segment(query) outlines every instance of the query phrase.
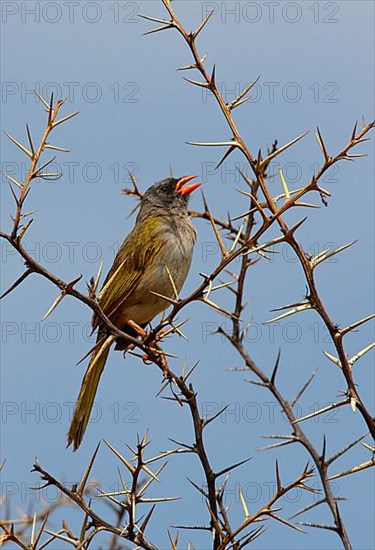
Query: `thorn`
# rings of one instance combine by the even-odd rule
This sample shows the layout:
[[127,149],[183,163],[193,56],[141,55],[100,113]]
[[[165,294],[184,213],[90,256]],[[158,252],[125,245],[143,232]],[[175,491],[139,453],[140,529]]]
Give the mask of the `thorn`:
[[199,364],[200,362],[200,360],[197,360],[195,364],[193,366],[188,372],[187,374],[183,376],[184,383],[188,379],[195,369]]
[[22,190],[23,187],[19,182],[9,175],[3,172],[1,172],[9,181],[15,185],[20,189]]
[[[177,69],[177,71],[180,71],[193,69],[197,69],[197,64],[196,63],[186,66],[184,66],[180,68]],[[202,65],[207,57],[206,53],[200,60],[200,62]]]
[[169,303],[175,305],[179,304],[178,303],[176,300],[164,295],[154,291],[149,290],[150,293],[158,297],[163,299]]
[[35,152],[31,136],[28,124],[26,124],[26,129],[28,138],[31,151],[32,155],[32,158],[36,157],[35,156]]
[[19,200],[14,191],[12,186],[11,185],[9,181],[8,183],[9,187],[14,200],[16,205],[18,206],[19,204]]
[[179,299],[179,294],[173,277],[167,265],[165,265],[166,271],[167,271],[170,282],[175,296],[175,299],[178,303]]
[[275,465],[276,472],[277,488],[277,492],[280,493],[281,493],[282,489],[282,485],[280,476],[279,472],[278,461],[277,459]]
[[36,174],[40,172],[40,171],[44,169],[52,163],[56,158],[56,156],[54,156],[46,162],[41,166],[39,167],[33,172],[32,177],[37,177]]
[[271,160],[296,143],[308,134],[308,132],[304,132],[304,133],[289,142],[278,149],[277,149],[271,153],[260,163],[263,170],[268,166]]
[[60,147],[50,144],[46,143],[44,147],[44,149],[57,150],[55,151],[66,152],[70,152],[70,150],[65,148]]
[[99,266],[97,274],[93,285],[92,290],[93,294],[96,294],[100,279],[101,276],[104,263],[103,260],[101,260]]
[[216,225],[210,210],[204,194],[202,190],[202,197],[204,205],[205,211],[208,215],[211,224],[217,241],[223,258],[225,258],[228,254],[228,252],[222,239],[219,231]]
[[228,109],[231,111],[238,107],[239,107],[249,101],[251,99],[248,97],[244,97],[244,98],[240,100],[233,105],[232,104],[228,105]]
[[[268,387],[266,383],[261,382],[245,378],[244,381],[251,384],[261,387],[265,387],[264,388]],[[231,370],[235,370],[237,369],[233,369]],[[240,370],[242,370],[241,368]]]
[[177,546],[178,546],[179,533],[177,532],[175,539],[173,539],[169,531],[168,530],[168,535],[171,545],[171,550],[178,550]]
[[35,272],[30,268],[26,270],[9,288],[0,295],[0,300],[6,296],[13,290],[21,283],[32,273]]
[[236,150],[237,146],[234,145],[228,148],[228,149],[216,166],[215,169],[216,170],[220,167],[223,162],[227,159],[232,152]]
[[354,125],[353,131],[351,137],[351,141],[354,141],[355,140],[357,127],[358,121],[356,121]]
[[[362,445],[373,453],[375,453],[375,446],[370,445],[366,443],[362,443]],[[3,465],[5,461],[4,461],[2,465],[0,466],[3,466]],[[0,468],[1,471],[1,467]]]
[[222,308],[217,304],[210,300],[206,298],[201,298],[200,301],[202,301],[217,311],[229,318],[233,320],[238,320],[238,318],[237,316]]
[[33,158],[33,154],[24,146],[8,133],[6,132],[3,133],[18,147],[31,159]]
[[57,121],[53,122],[52,127],[53,128],[54,128],[59,125],[72,118],[79,114],[79,111],[77,111],[75,112],[70,114]]
[[[355,362],[356,362],[364,355],[369,351],[375,347],[375,342],[373,342],[367,346],[360,351],[351,358],[348,362],[350,366],[353,366]],[[352,411],[355,412],[355,410]]]
[[272,513],[269,516],[284,524],[302,533],[307,534],[302,529],[284,519]]
[[312,309],[312,308],[311,304],[306,302],[296,307],[273,318],[262,323],[263,324],[265,325],[287,317],[306,310]]
[[40,178],[46,180],[56,181],[61,178],[63,174],[61,173],[42,173],[36,172],[34,178]]
[[[235,100],[231,102],[228,106],[229,110],[232,110],[239,106],[248,100],[250,99],[248,98],[244,98],[244,97],[257,83],[262,75],[259,75],[255,80],[246,87],[244,89]],[[242,98],[243,98],[245,99],[243,101]]]
[[[289,519],[292,519],[298,516],[307,511],[308,511],[321,504],[326,503],[326,498],[324,498],[320,500],[308,505],[302,509],[301,509],[292,515]],[[341,500],[345,500],[339,497],[336,499]]]
[[291,199],[290,198],[290,192],[289,190],[285,179],[281,167],[279,171],[279,172],[282,185],[284,190],[285,198],[287,200]]
[[250,516],[245,500],[243,496],[241,488],[239,486],[239,493],[241,504],[242,505],[245,517],[245,518],[249,518]]
[[150,503],[167,502],[179,500],[183,497],[176,496],[178,497],[171,496],[173,497],[155,497],[153,498],[149,497],[145,498],[145,497],[140,499],[139,502],[142,503]]
[[53,110],[53,100],[54,96],[53,92],[51,93],[50,102],[48,108],[48,126],[52,126],[51,125]]
[[327,459],[325,463],[327,467],[344,454],[368,435],[366,433],[358,438],[354,441],[344,447],[334,454],[328,459]]
[[[293,206],[303,207],[312,208],[316,208],[314,209],[321,208],[319,205],[314,205],[314,204],[302,202],[298,201],[299,202],[295,202]],[[328,203],[324,205],[327,206]]]
[[173,22],[162,19],[160,19],[153,17],[141,14],[138,14],[138,18],[139,17],[143,19],[148,20],[162,24],[170,24]]
[[155,29],[143,33],[143,35],[148,35],[156,33],[162,31],[167,30],[174,27],[175,26],[173,23],[169,23],[169,24],[164,25]]
[[190,451],[191,452],[196,452],[193,446],[189,445],[174,439],[170,438],[168,438],[169,440],[178,445]]
[[213,67],[210,80],[210,87],[213,88],[215,87],[215,78],[216,70],[216,66],[214,63]]
[[47,101],[36,91],[34,91],[35,94],[38,98],[44,105],[47,109],[49,109],[49,105]]
[[100,445],[100,441],[99,441],[93,454],[89,464],[82,478],[76,491],[76,492],[79,496],[83,496],[85,487],[89,476],[93,465],[97,455]]
[[240,147],[239,143],[232,140],[233,141],[213,142],[192,142],[188,141],[184,143],[195,146],[212,147],[219,146],[229,147],[233,146]]
[[182,449],[176,448],[178,449],[174,449],[167,451],[161,453],[161,454],[146,460],[144,464],[148,464],[162,459],[173,454],[183,453],[186,452]]
[[81,274],[73,280],[65,285],[65,292],[70,292],[77,283],[82,279],[83,275]]
[[250,532],[248,536],[243,540],[241,542],[241,547],[243,548],[251,543],[264,534],[264,533],[266,529],[263,525],[259,527]]
[[292,443],[296,442],[296,439],[292,438],[290,440],[273,444],[261,447],[256,450],[259,451],[264,451],[269,450],[280,447],[288,445]]
[[[294,236],[294,233],[304,224],[307,219],[307,217],[306,217],[289,229],[286,234],[286,238],[290,238]],[[276,215],[277,217],[277,214]]]
[[214,421],[230,406],[230,403],[229,403],[223,407],[215,414],[209,418],[208,419],[204,419],[202,423],[202,428],[203,428],[207,427],[210,423]]
[[[250,215],[252,213],[258,210],[256,209],[258,208],[252,208],[248,210],[237,216],[230,218],[230,223],[246,217]],[[237,191],[241,192],[240,190]]]
[[[340,252],[350,247],[354,244],[357,243],[357,239],[349,243],[344,245],[329,252],[328,249],[320,253],[315,257],[311,260],[312,267],[314,268],[322,262],[327,260],[327,259],[331,258]],[[322,253],[327,252],[326,254]]]
[[64,291],[62,291],[54,301],[51,306],[44,315],[41,320],[42,321],[46,320],[48,317],[62,300],[65,296],[66,295]]
[[[240,227],[232,244],[231,249],[230,247],[229,253],[231,253],[235,250],[238,243],[242,234],[243,229],[245,224],[245,222],[243,222]],[[232,281],[231,283],[227,283],[227,285],[232,284],[236,281]]]
[[[170,527],[177,529],[196,530],[211,531],[211,527],[209,526],[193,526],[177,525],[173,525]],[[187,549],[189,550],[189,548]]]
[[330,159],[330,157],[328,153],[321,134],[319,128],[320,127],[317,127],[317,131],[315,132],[315,136],[322,151],[325,159],[326,164]]
[[154,504],[151,508],[142,524],[139,529],[140,533],[143,535],[147,525],[153,513],[156,506],[156,504]]
[[302,387],[301,389],[290,403],[290,406],[293,410],[293,408],[304,392],[310,384],[314,378],[318,371],[318,368],[316,368],[312,373],[308,380],[307,381]]
[[[90,355],[97,349],[99,349],[106,337],[104,336],[98,341],[97,341],[93,347],[89,349],[89,351],[85,353],[83,357],[80,359],[78,361],[75,365],[77,366],[81,363]],[[91,335],[93,332],[92,330]]]
[[211,288],[212,293],[213,292],[222,288],[228,288],[231,290],[233,290],[229,288],[229,287],[234,284],[235,284],[236,281],[235,280],[227,282],[223,283],[222,283]]
[[347,160],[352,160],[356,158],[364,158],[368,156],[367,154],[357,154],[351,153],[353,154],[348,154],[344,157],[346,161]]
[[252,457],[248,457],[250,458],[245,459],[234,464],[223,469],[217,473],[215,473],[215,478],[221,477],[223,475],[228,473],[238,467],[248,462],[252,459]]
[[209,12],[205,19],[204,19],[194,33],[192,34],[193,40],[195,40],[203,28],[209,20],[213,14],[215,10],[211,10],[213,11]]
[[370,460],[362,463],[350,469],[329,477],[328,480],[330,481],[334,479],[338,479],[338,478],[353,474],[368,468],[375,466],[375,460],[374,458]]
[[135,467],[134,467],[117,451],[110,443],[105,440],[104,441],[105,443],[110,449],[120,460],[125,466],[129,471],[131,475],[133,475],[135,471]]
[[37,548],[38,546],[39,541],[41,537],[44,532],[47,521],[49,516],[49,512],[47,512],[42,522],[38,532],[34,540],[34,544],[33,548]]
[[281,348],[280,348],[277,356],[276,361],[272,374],[270,382],[271,382],[271,385],[274,385],[275,380],[276,376],[280,361],[281,355]]
[[350,400],[349,398],[348,398],[344,400],[327,406],[314,412],[299,418],[292,421],[292,424],[295,424],[301,422],[319,415],[345,405],[349,404]]
[[207,499],[208,499],[208,494],[200,487],[194,482],[191,479],[187,478],[187,479],[192,486]]
[[326,450],[326,437],[324,433],[323,439],[323,443],[322,452],[320,458],[321,462],[324,466],[325,462]]
[[207,88],[210,86],[209,84],[205,82],[201,82],[190,79],[186,77],[183,77],[183,79],[187,82],[200,87]]
[[342,366],[340,360],[336,357],[332,355],[328,352],[324,350],[323,351],[324,355],[330,360],[334,363],[340,368],[342,368]]
[[[159,478],[157,477],[166,466],[168,462],[166,462],[159,467],[159,468],[154,475],[152,472],[152,475],[143,486],[143,487],[139,489],[137,495],[137,499],[141,497],[152,483],[154,482],[152,481],[159,481]],[[145,469],[145,463],[142,464],[142,469]]]
[[30,539],[31,547],[35,546],[34,545],[34,541],[35,531],[36,525],[37,515],[38,514],[34,513],[32,524],[31,534]]

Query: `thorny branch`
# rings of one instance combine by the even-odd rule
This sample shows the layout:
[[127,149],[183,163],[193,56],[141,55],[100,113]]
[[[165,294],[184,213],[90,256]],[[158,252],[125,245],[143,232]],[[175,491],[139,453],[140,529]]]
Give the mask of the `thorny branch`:
[[[232,526],[224,500],[227,478],[218,486],[218,479],[246,461],[240,462],[215,473],[205,445],[203,430],[225,410],[208,419],[200,416],[196,391],[188,380],[194,369],[180,375],[172,371],[168,363],[169,354],[163,351],[159,344],[170,333],[182,334],[175,322],[176,316],[191,302],[200,301],[232,319],[233,330],[230,334],[220,329],[242,358],[246,368],[258,377],[256,384],[269,390],[281,406],[290,424],[292,433],[286,436],[268,436],[279,441],[265,448],[274,448],[299,442],[310,456],[320,477],[324,494],[321,500],[293,515],[298,515],[319,504],[327,503],[335,525],[304,524],[337,532],[345,549],[351,547],[339,510],[338,501],[332,494],[330,479],[354,473],[374,465],[373,458],[340,474],[330,475],[328,470],[332,463],[360,441],[362,437],[327,459],[325,438],[322,453],[318,452],[298,423],[318,414],[324,414],[325,408],[304,418],[296,418],[292,409],[314,377],[311,377],[291,402],[277,389],[276,378],[280,365],[280,353],[270,378],[250,357],[243,344],[245,332],[242,328],[241,315],[245,306],[244,295],[248,271],[254,260],[266,254],[269,248],[284,242],[295,251],[309,289],[305,301],[278,308],[286,311],[271,321],[311,309],[316,311],[328,329],[338,356],[325,355],[341,368],[347,387],[345,399],[334,406],[349,406],[358,410],[371,434],[375,435],[375,423],[360,395],[353,378],[352,365],[369,350],[370,345],[350,359],[345,354],[343,338],[368,320],[370,316],[342,329],[333,323],[320,297],[314,276],[315,267],[348,246],[344,246],[334,251],[324,251],[313,258],[308,256],[294,235],[305,219],[290,228],[283,215],[295,207],[312,207],[316,205],[301,201],[308,193],[315,192],[324,204],[329,193],[318,184],[329,167],[342,160],[353,160],[360,155],[350,152],[354,147],[367,140],[366,135],[375,124],[363,124],[359,131],[354,127],[350,140],[336,156],[329,155],[319,128],[316,137],[324,158],[321,167],[306,185],[296,190],[290,190],[281,171],[280,176],[285,193],[272,198],[267,182],[267,173],[271,160],[302,139],[305,133],[279,148],[276,143],[264,156],[261,151],[256,155],[252,154],[243,139],[233,118],[232,111],[249,99],[247,95],[256,81],[250,85],[230,104],[225,102],[216,84],[215,65],[210,73],[205,67],[205,57],[198,53],[196,41],[212,14],[208,15],[195,32],[188,32],[178,19],[169,0],[162,0],[170,19],[162,20],[147,16],[143,17],[163,25],[149,32],[176,29],[187,44],[194,62],[179,70],[197,70],[203,78],[201,82],[185,78],[191,84],[208,89],[213,94],[231,132],[230,140],[200,143],[190,142],[193,146],[224,147],[226,151],[218,166],[236,149],[243,154],[253,174],[253,179],[241,173],[247,189],[248,210],[238,218],[245,219],[238,228],[234,218],[223,220],[215,217],[204,198],[204,211],[189,214],[210,222],[223,257],[217,266],[190,295],[183,299],[169,299],[172,311],[143,339],[133,338],[113,325],[101,310],[96,293],[99,277],[90,279],[87,295],[75,288],[81,277],[67,283],[47,270],[27,253],[22,240],[32,221],[23,209],[34,178],[56,179],[62,175],[44,171],[54,158],[41,165],[41,156],[47,150],[68,151],[48,142],[52,130],[78,113],[73,113],[62,118],[57,118],[64,101],[40,98],[47,110],[47,121],[45,131],[38,147],[34,146],[28,126],[26,128],[29,148],[7,135],[30,158],[30,168],[23,184],[6,174],[16,206],[11,233],[0,232],[0,236],[9,242],[24,261],[26,270],[3,295],[9,294],[33,272],[43,276],[59,289],[60,294],[44,317],[49,315],[65,296],[71,296],[88,306],[97,314],[113,336],[129,341],[160,369],[165,377],[164,389],[168,387],[176,403],[189,408],[194,430],[194,441],[190,444],[178,442],[179,447],[151,459],[144,459],[148,436],[138,440],[136,449],[132,449],[134,465],[109,444],[108,445],[125,467],[132,480],[129,489],[120,473],[122,492],[101,495],[117,509],[117,523],[109,522],[95,512],[85,497],[85,488],[96,454],[90,463],[79,485],[68,489],[36,463],[35,468],[47,483],[55,486],[86,515],[79,535],[75,535],[66,523],[59,532],[50,533],[46,528],[48,515],[27,519],[27,525],[33,524],[30,542],[25,542],[25,524],[17,532],[9,519],[2,523],[3,541],[12,541],[22,548],[42,549],[58,538],[77,548],[87,548],[98,533],[105,531],[113,535],[111,547],[120,548],[118,539],[122,538],[148,549],[155,547],[143,537],[157,502],[171,500],[175,497],[152,499],[143,496],[164,465],[154,474],[146,464],[180,452],[198,455],[208,490],[201,489],[193,480],[192,485],[206,498],[209,514],[209,526],[179,527],[212,531],[214,549],[243,548],[263,533],[263,526],[248,531],[258,522],[270,517],[296,529],[300,529],[276,515],[275,502],[295,486],[313,492],[304,482],[312,476],[312,469],[307,467],[295,481],[284,487],[276,464],[277,489],[273,498],[250,516],[241,492],[240,496],[245,518],[238,526]],[[227,311],[211,300],[211,294],[220,288],[226,288],[235,295],[233,311]],[[213,287],[213,282],[228,269],[237,257],[241,260],[238,274],[232,274],[234,281]],[[137,505],[153,503],[140,526],[137,514]],[[277,223],[282,236],[268,241],[264,234]],[[142,195],[133,179],[133,188],[124,191],[137,199]],[[52,538],[40,545],[42,533],[49,533]],[[140,475],[146,472],[150,478],[141,486]],[[220,232],[226,231],[226,238],[231,244],[229,250]],[[178,544],[178,537],[170,540],[173,550]],[[36,534],[36,523],[39,519],[42,524]],[[373,447],[363,444],[373,453]]]
[[[278,208],[268,189],[265,179],[265,170],[273,157],[282,151],[277,149],[262,159],[261,151],[256,158],[252,155],[241,136],[232,116],[232,110],[241,103],[249,88],[230,104],[225,103],[216,85],[215,76],[215,65],[211,74],[207,72],[204,63],[205,59],[200,56],[196,47],[196,38],[211,14],[205,20],[195,33],[188,33],[177,18],[169,0],[162,0],[170,18],[167,24],[179,32],[189,47],[194,63],[187,68],[198,70],[203,78],[203,83],[186,79],[193,84],[209,89],[215,98],[227,122],[232,134],[231,142],[203,143],[192,143],[193,145],[210,146],[228,146],[227,151],[219,164],[237,149],[243,153],[254,173],[254,182],[247,182],[257,188],[252,190],[252,204],[247,216],[245,236],[249,240],[253,223],[256,201],[256,190],[260,188],[267,204],[257,207],[264,220],[265,215],[260,208],[267,208],[276,219],[287,243],[293,248],[299,260],[305,276],[309,291],[305,305],[298,304],[300,311],[310,308],[315,309],[325,323],[337,351],[339,363],[348,386],[346,403],[351,404],[353,409],[357,407],[364,419],[371,434],[375,436],[375,421],[366,408],[360,397],[352,376],[351,365],[344,350],[343,337],[348,331],[339,329],[332,321],[319,296],[314,277],[314,259],[309,257],[295,238],[295,231],[300,226],[289,228],[282,215],[293,206],[298,204],[298,200],[311,191],[317,191],[325,204],[326,191],[318,187],[318,182],[326,171],[339,160],[353,160],[357,155],[348,154],[352,148],[363,142],[368,131],[373,127],[375,123],[365,124],[357,134],[355,125],[349,142],[338,155],[331,157],[328,153],[318,128],[316,136],[324,156],[324,163],[307,185],[291,197],[282,174],[282,181],[285,191],[285,204]],[[350,543],[340,516],[337,503],[333,497],[330,487],[324,453],[320,456],[297,424],[290,403],[283,398],[274,384],[278,363],[270,380],[265,375],[255,364],[244,349],[239,317],[243,308],[243,299],[244,285],[249,265],[246,254],[242,260],[240,271],[237,281],[235,312],[232,335],[226,335],[245,360],[247,367],[257,375],[273,394],[281,405],[289,420],[293,429],[293,437],[290,441],[299,441],[304,445],[312,457],[319,471],[325,494],[325,499],[331,510],[335,521],[335,529],[339,535],[345,548],[350,548]],[[298,141],[294,140],[288,146]]]

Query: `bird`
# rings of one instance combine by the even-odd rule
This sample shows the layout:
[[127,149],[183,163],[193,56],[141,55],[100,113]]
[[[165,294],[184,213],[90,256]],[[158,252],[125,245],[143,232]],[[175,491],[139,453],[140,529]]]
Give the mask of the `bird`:
[[[188,213],[189,196],[202,183],[187,183],[198,176],[190,175],[177,178],[169,177],[152,185],[141,197],[139,211],[133,228],[120,247],[97,298],[99,305],[104,313],[115,326],[131,336],[138,336],[151,320],[166,309],[171,303],[161,297],[174,298],[176,291],[180,292],[190,268],[196,236],[196,232]],[[83,439],[90,417],[99,382],[107,360],[111,346],[116,341],[115,349],[126,351],[129,347],[128,341],[118,339],[110,333],[97,314],[94,313],[92,321],[93,332],[98,329],[96,344],[92,351],[90,361],[82,382],[67,437],[67,446],[73,445],[74,452],[78,449]]]

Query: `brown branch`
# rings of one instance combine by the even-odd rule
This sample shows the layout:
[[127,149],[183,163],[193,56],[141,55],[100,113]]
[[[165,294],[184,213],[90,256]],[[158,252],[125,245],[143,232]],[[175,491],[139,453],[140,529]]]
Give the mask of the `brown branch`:
[[[191,82],[208,88],[213,94],[232,133],[232,145],[227,153],[237,148],[241,150],[252,168],[257,183],[265,198],[267,206],[277,221],[287,243],[293,248],[299,259],[309,288],[308,302],[318,313],[323,320],[331,336],[338,353],[342,368],[348,387],[348,397],[356,403],[371,433],[375,436],[375,423],[362,401],[359,395],[352,376],[351,369],[342,345],[342,335],[330,318],[321,300],[316,287],[313,272],[313,268],[301,245],[296,241],[294,234],[297,227],[290,229],[282,218],[282,214],[296,204],[300,198],[310,191],[318,191],[324,202],[324,192],[319,187],[317,183],[323,174],[336,162],[353,158],[348,155],[350,149],[363,141],[363,136],[373,127],[373,123],[364,126],[358,136],[354,128],[351,140],[347,145],[336,157],[332,158],[328,154],[319,130],[318,139],[324,154],[324,164],[318,172],[305,187],[291,198],[287,197],[283,206],[279,210],[268,190],[265,180],[264,169],[267,165],[268,159],[262,160],[261,153],[256,160],[250,152],[242,138],[232,117],[232,107],[225,103],[215,83],[215,69],[211,75],[205,69],[204,62],[197,51],[195,43],[196,34],[187,32],[177,18],[169,0],[162,0],[165,7],[170,17],[169,28],[175,28],[182,36],[190,49],[194,62],[191,68],[196,68],[202,75],[204,83]],[[291,408],[288,402],[284,400],[274,384],[274,375],[270,381],[256,366],[241,345],[239,315],[242,309],[243,288],[247,270],[246,258],[242,260],[235,307],[236,320],[233,321],[233,336],[229,338],[244,358],[248,367],[252,369],[260,378],[263,384],[268,387],[282,405],[293,428],[293,433],[307,449],[313,458],[319,470],[328,504],[335,520],[335,528],[341,539],[345,548],[350,548],[350,543],[338,511],[337,503],[333,498],[327,476],[326,465],[309,441],[295,421]],[[248,220],[247,228],[251,228],[252,222]],[[215,145],[206,143],[200,145]],[[219,141],[216,145],[223,145]]]
[[162,1],[171,19],[170,26],[179,32],[187,44],[193,57],[195,67],[201,74],[207,87],[212,93],[231,131],[233,141],[246,158],[253,171],[254,175],[265,198],[267,205],[274,217],[275,216],[286,241],[293,249],[297,255],[304,273],[309,289],[309,301],[322,319],[329,332],[342,364],[342,370],[348,386],[348,395],[356,401],[358,409],[362,416],[371,434],[375,439],[375,420],[368,411],[361,398],[354,382],[350,366],[345,353],[340,332],[329,316],[321,300],[317,290],[311,265],[302,247],[295,239],[294,232],[287,225],[282,217],[282,213],[289,209],[298,199],[311,190],[317,190],[321,195],[321,190],[316,183],[332,165],[341,160],[352,160],[354,157],[348,153],[352,148],[364,141],[364,137],[374,126],[374,122],[365,125],[357,135],[355,126],[350,140],[338,155],[331,157],[326,155],[323,165],[307,186],[289,200],[278,210],[265,182],[264,169],[267,164],[267,157],[263,162],[260,154],[258,159],[254,158],[243,139],[234,121],[230,107],[223,99],[216,85],[214,73],[210,75],[207,71],[197,50],[195,40],[195,34],[187,32],[178,19],[169,0]]
[[[249,151],[233,119],[232,111],[246,100],[246,95],[255,82],[249,86],[229,105],[223,99],[215,82],[215,66],[210,74],[204,66],[205,57],[199,57],[195,40],[211,16],[206,18],[194,33],[188,33],[177,18],[169,0],[162,1],[170,17],[170,22],[147,17],[163,25],[152,32],[175,28],[186,42],[194,60],[193,64],[182,69],[197,69],[203,78],[203,83],[187,79],[189,83],[211,90],[231,132],[230,140],[218,142],[192,143],[194,145],[226,147],[218,166],[237,148],[244,154],[255,176],[252,181],[242,174],[251,192],[245,194],[250,198],[249,210],[243,215],[245,222],[239,229],[234,226],[231,219],[226,222],[214,217],[206,204],[204,212],[190,212],[191,216],[210,221],[224,257],[210,275],[204,275],[202,283],[187,298],[170,300],[172,307],[170,314],[142,340],[132,337],[118,329],[104,314],[96,298],[97,283],[90,283],[88,296],[74,289],[80,277],[68,283],[48,271],[28,254],[20,242],[31,221],[21,227],[21,221],[29,215],[23,213],[24,204],[30,190],[31,181],[38,177],[49,179],[60,175],[43,172],[53,159],[38,167],[41,155],[47,148],[63,150],[47,143],[50,132],[57,126],[72,117],[76,112],[57,121],[57,115],[64,101],[59,100],[54,107],[52,97],[49,104],[42,99],[48,111],[48,122],[39,146],[35,149],[28,126],[27,133],[30,150],[8,136],[30,159],[30,167],[25,181],[22,185],[8,175],[8,180],[21,190],[19,197],[12,191],[17,206],[11,234],[1,232],[0,236],[8,241],[25,261],[26,271],[4,294],[11,292],[32,273],[38,273],[60,289],[61,294],[48,313],[68,294],[91,308],[98,316],[110,334],[134,344],[161,370],[172,393],[172,400],[189,408],[194,430],[194,441],[192,445],[181,444],[183,449],[170,452],[189,452],[198,455],[207,486],[207,493],[191,482],[207,499],[210,521],[210,529],[213,535],[213,548],[223,550],[229,546],[238,550],[253,541],[262,532],[262,528],[242,534],[250,525],[269,517],[295,528],[295,526],[276,515],[273,505],[285,493],[295,487],[312,490],[303,484],[313,473],[308,468],[290,485],[283,487],[277,465],[276,470],[277,489],[272,499],[251,516],[241,493],[245,519],[236,529],[232,527],[223,501],[225,482],[218,490],[216,484],[218,478],[244,462],[233,465],[215,473],[205,447],[204,428],[225,410],[209,420],[201,418],[196,392],[187,379],[191,373],[178,375],[169,368],[167,357],[158,344],[168,333],[180,331],[173,323],[177,314],[191,302],[200,301],[232,318],[233,330],[231,335],[222,331],[244,360],[246,367],[258,377],[257,384],[267,388],[280,404],[292,428],[292,435],[284,437],[285,441],[275,445],[283,445],[299,442],[311,456],[319,473],[324,492],[324,499],[333,514],[334,526],[325,527],[337,532],[345,549],[350,549],[350,543],[341,518],[337,502],[332,493],[328,475],[328,468],[333,460],[325,458],[325,441],[322,453],[318,452],[300,427],[298,422],[293,413],[293,405],[282,396],[276,385],[276,377],[280,363],[280,354],[270,378],[256,365],[244,348],[240,317],[244,307],[244,291],[250,263],[248,256],[250,252],[262,253],[266,245],[258,245],[259,240],[271,226],[277,223],[283,235],[274,243],[286,242],[296,252],[308,286],[307,306],[317,311],[331,335],[347,385],[347,398],[334,406],[356,405],[373,436],[375,432],[375,423],[359,395],[352,375],[351,364],[344,351],[343,338],[352,328],[340,330],[331,320],[320,297],[314,278],[315,263],[308,257],[295,237],[295,233],[302,222],[290,228],[282,216],[293,207],[310,205],[298,201],[308,193],[317,192],[325,205],[328,193],[317,184],[329,167],[342,160],[353,160],[357,155],[350,154],[351,149],[365,140],[365,136],[374,123],[364,125],[358,133],[355,126],[349,143],[335,156],[330,156],[319,129],[316,136],[324,157],[324,162],[318,171],[305,186],[290,193],[283,178],[284,195],[273,198],[267,185],[267,169],[271,160],[299,141],[305,133],[278,149],[276,141],[264,159],[260,150],[256,157]],[[83,498],[83,491],[67,488],[36,464],[35,468],[49,484],[54,485],[86,514],[78,537],[65,525],[61,531],[52,534],[52,540],[59,538],[80,549],[87,548],[96,535],[103,530],[112,533],[112,548],[117,537],[125,538],[143,548],[154,549],[153,545],[144,539],[143,533],[153,513],[153,506],[144,519],[140,529],[136,521],[136,505],[154,500],[142,497],[144,488],[139,490],[139,475],[145,470],[152,478],[156,476],[148,468],[148,463],[159,458],[144,460],[144,452],[147,442],[146,437],[138,442],[133,465],[108,444],[132,475],[132,485],[128,490],[123,483],[123,491],[118,493],[125,497],[125,503],[117,500],[115,494],[103,494],[110,504],[119,506],[116,527],[102,519]],[[212,288],[213,281],[238,257],[242,258],[236,279],[234,311],[227,311],[208,299],[211,292],[222,285]],[[30,548],[4,524],[5,535],[23,548]],[[123,190],[126,194],[139,199],[142,195],[133,176],[133,189]],[[233,244],[228,252],[218,229],[227,231]],[[345,475],[374,465],[373,459],[337,476]],[[256,213],[263,220],[258,230],[254,231]],[[120,526],[125,513],[129,516],[126,528]],[[93,461],[89,465],[82,487],[86,483]],[[263,194],[265,203],[258,201],[259,189]],[[276,205],[281,196],[286,199],[281,206]],[[177,549],[178,538],[170,543]],[[162,334],[161,330],[168,325],[172,327]]]

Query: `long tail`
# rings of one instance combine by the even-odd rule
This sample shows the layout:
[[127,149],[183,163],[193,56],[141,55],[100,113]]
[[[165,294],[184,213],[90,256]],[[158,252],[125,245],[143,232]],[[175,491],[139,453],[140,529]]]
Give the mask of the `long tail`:
[[115,339],[113,336],[104,337],[99,333],[97,341],[103,340],[100,346],[94,351],[88,367],[82,382],[80,391],[74,411],[72,420],[67,438],[68,442],[67,447],[73,443],[73,451],[77,450],[81,443],[88,424],[100,378],[106,362],[110,348]]

